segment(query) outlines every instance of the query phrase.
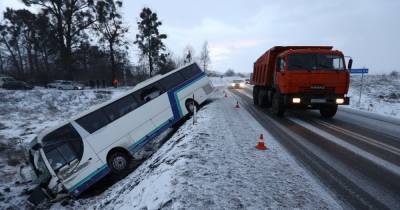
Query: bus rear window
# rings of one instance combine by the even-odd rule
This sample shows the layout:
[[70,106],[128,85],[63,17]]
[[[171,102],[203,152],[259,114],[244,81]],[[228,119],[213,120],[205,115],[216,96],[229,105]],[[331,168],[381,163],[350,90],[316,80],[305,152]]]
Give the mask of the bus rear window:
[[103,127],[109,123],[110,122],[106,115],[103,113],[102,109],[99,109],[85,116],[80,118],[81,119],[76,120],[77,123],[90,133],[92,133]]
[[160,80],[161,85],[166,89],[169,90],[175,87],[184,82],[185,78],[180,74],[177,72],[174,73]]
[[200,68],[195,64],[191,64],[193,65],[190,65],[179,71],[185,78],[186,79],[190,79],[201,72]]

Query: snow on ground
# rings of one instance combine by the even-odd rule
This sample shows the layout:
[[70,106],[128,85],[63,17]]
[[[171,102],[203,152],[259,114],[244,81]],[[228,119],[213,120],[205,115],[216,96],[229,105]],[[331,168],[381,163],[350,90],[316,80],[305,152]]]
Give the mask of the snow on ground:
[[[334,209],[340,208],[337,202],[302,168],[295,161],[280,145],[274,138],[270,135],[243,109],[234,108],[234,97],[224,98],[219,90],[212,101],[198,112],[197,121],[194,125],[191,120],[187,121],[160,149],[127,177],[116,184],[100,195],[92,198],[78,200],[71,202],[67,208],[86,209],[157,209],[161,208],[170,209],[264,209],[269,208]],[[260,133],[264,134],[269,151],[260,151],[255,148]],[[59,209],[61,205],[55,205],[52,209]]]
[[18,168],[24,161],[24,157],[21,146],[27,144],[42,130],[48,127],[53,126],[85,110],[94,105],[108,100],[124,92],[124,89],[107,89],[71,91],[64,91],[52,89],[35,88],[37,89],[26,91],[16,91],[0,89],[0,176],[2,177],[0,181],[0,210],[14,205],[15,209],[27,196],[18,196],[21,194],[25,195],[24,190],[31,185],[23,184],[17,175]]
[[361,76],[351,76],[351,86],[349,91],[349,95],[351,98],[350,108],[357,109],[367,111],[393,117],[400,118],[400,76],[378,75],[365,75],[364,78],[362,95],[361,96],[361,103],[359,103],[359,97],[361,85]]

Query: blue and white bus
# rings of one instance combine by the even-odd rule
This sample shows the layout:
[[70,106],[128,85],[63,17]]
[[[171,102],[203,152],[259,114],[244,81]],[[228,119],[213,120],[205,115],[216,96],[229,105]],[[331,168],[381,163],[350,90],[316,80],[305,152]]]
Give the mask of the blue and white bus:
[[35,189],[36,193],[43,192],[49,197],[53,196],[62,191],[67,192],[73,196],[77,196],[110,172],[117,175],[126,175],[130,161],[134,159],[132,155],[139,151],[150,141],[158,135],[179,121],[186,115],[191,113],[202,103],[206,100],[213,91],[213,87],[210,81],[196,63],[193,63],[163,75],[158,75],[137,85],[131,90],[119,97],[94,107],[55,127],[41,133],[31,142],[29,150],[30,161],[40,186]]

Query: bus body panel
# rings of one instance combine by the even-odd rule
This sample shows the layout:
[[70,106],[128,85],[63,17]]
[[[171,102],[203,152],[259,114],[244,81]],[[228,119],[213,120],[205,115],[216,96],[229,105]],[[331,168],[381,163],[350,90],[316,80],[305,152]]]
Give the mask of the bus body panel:
[[210,84],[209,83],[208,79],[205,79],[205,75],[204,75],[195,79],[191,85],[191,88],[183,88],[174,94],[177,96],[178,106],[180,114],[180,116],[185,116],[188,112],[185,105],[186,100],[191,99],[194,97],[196,102],[200,104],[205,101],[205,94],[202,88],[204,86],[208,84]]
[[[84,147],[84,151],[81,160],[71,176],[63,180],[64,187],[70,192],[75,195],[79,194],[85,189],[90,186],[90,183],[86,183],[88,181],[91,179],[94,182],[101,178],[109,172],[103,168],[104,163],[93,150],[91,146],[85,141],[83,141]],[[85,183],[87,184],[81,185]]]
[[[158,127],[166,122],[171,120],[172,122],[173,116],[172,109],[170,107],[166,107],[168,108],[165,108],[160,112],[156,114],[152,119],[151,117],[151,122],[156,126],[154,127]],[[169,102],[170,101],[166,102],[169,103]]]

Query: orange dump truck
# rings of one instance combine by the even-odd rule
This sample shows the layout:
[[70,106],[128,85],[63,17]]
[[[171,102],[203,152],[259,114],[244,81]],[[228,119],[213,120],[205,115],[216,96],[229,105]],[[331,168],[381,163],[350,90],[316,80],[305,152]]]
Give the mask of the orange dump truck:
[[349,99],[346,95],[349,88],[349,73],[352,63],[352,58],[348,63],[348,68],[346,68],[344,56],[341,51],[335,50],[330,46],[277,46],[270,49],[254,62],[253,76],[252,80],[254,84],[253,95],[254,104],[263,107],[271,108],[274,113],[279,116],[283,115],[286,109],[291,108],[298,108],[319,109],[322,116],[328,118],[333,117],[337,111],[338,105],[349,105]]

